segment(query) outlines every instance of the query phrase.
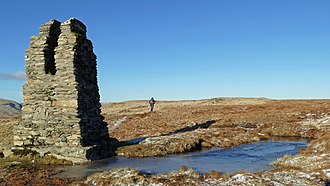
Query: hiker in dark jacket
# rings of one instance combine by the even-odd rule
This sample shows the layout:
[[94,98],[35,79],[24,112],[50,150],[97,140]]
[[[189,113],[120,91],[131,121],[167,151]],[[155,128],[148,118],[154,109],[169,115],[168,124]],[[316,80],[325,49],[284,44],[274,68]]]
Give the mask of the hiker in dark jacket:
[[153,112],[154,107],[155,103],[155,101],[153,97],[149,100],[150,108],[151,108],[150,112]]

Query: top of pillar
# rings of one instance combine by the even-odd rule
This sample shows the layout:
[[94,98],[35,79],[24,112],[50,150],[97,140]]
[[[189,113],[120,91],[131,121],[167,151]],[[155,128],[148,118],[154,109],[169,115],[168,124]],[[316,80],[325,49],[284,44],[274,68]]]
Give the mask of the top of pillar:
[[85,36],[87,31],[86,32],[86,27],[82,22],[75,18],[71,18],[68,20],[61,24],[64,26],[66,25],[70,25],[72,33],[73,32],[78,33],[84,36]]
[[39,28],[40,30],[40,32],[49,32],[52,27],[58,27],[58,29],[61,23],[58,21],[54,19],[53,19],[49,21],[44,24]]

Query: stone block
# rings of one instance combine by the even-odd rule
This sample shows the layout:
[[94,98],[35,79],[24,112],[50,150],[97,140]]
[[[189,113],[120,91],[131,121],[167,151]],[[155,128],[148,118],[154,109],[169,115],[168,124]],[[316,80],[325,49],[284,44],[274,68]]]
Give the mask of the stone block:
[[21,137],[16,135],[14,137],[14,141],[18,141],[21,140]]
[[52,101],[52,106],[57,107],[72,108],[77,108],[78,106],[78,101],[76,100],[59,100],[57,101]]
[[23,143],[24,146],[28,146],[33,144],[31,140],[25,140]]
[[15,140],[13,144],[15,145],[13,146],[23,146],[24,142],[23,144],[23,141]]

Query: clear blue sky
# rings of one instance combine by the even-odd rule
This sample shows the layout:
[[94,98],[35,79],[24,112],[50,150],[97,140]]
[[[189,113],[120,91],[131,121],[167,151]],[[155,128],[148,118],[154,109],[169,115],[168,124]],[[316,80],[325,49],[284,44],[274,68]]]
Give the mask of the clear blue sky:
[[330,98],[330,0],[184,0],[97,0],[93,1],[81,0],[52,1],[38,0],[3,0],[0,4],[1,25],[0,34],[0,97],[22,101],[22,74],[25,68],[24,55],[29,43],[30,36],[37,35],[39,26],[53,18],[62,22],[72,17],[76,17],[86,24],[89,38],[93,43],[95,52],[98,57],[98,78],[102,102],[138,99],[148,99],[152,96],[160,100],[199,99],[217,97],[264,97],[280,99],[291,98]]

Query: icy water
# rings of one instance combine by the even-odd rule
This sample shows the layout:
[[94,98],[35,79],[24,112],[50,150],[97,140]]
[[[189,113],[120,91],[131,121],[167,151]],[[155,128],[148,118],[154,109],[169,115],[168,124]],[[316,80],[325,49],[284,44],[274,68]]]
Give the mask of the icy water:
[[224,173],[230,173],[241,170],[245,170],[255,172],[273,168],[268,164],[285,155],[294,155],[298,153],[301,148],[305,148],[307,145],[307,139],[275,139],[247,144],[242,145],[229,148],[213,148],[209,150],[189,153],[171,155],[160,157],[137,158],[129,159],[121,157],[115,157],[95,162],[94,164],[83,166],[60,167],[65,171],[59,175],[61,176],[68,177],[85,177],[95,172],[105,171],[117,168],[134,168],[150,174],[163,173],[178,169],[179,167],[183,165],[193,169],[201,173],[206,173],[215,170]]

